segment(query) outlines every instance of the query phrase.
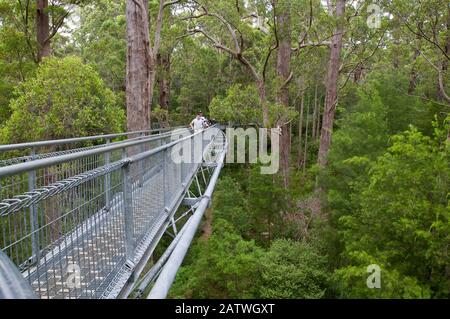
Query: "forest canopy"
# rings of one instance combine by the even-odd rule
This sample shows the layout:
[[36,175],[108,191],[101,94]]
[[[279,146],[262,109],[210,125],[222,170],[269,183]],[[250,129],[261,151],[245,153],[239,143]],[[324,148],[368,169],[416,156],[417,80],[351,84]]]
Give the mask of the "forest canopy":
[[[224,125],[280,129],[280,172],[274,176],[261,175],[258,164],[226,165],[214,194],[213,203],[202,225],[203,229],[184,262],[170,293],[172,298],[450,298],[450,8],[448,0],[326,0],[241,0],[233,1],[203,0],[0,0],[0,142],[4,144],[180,126],[187,127],[198,112]],[[368,268],[376,264],[381,270],[381,288],[368,288]]]

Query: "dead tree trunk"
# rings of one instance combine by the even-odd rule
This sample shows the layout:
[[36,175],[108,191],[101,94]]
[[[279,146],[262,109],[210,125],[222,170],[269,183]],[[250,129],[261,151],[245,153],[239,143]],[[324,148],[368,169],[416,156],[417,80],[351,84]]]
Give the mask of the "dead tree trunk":
[[38,51],[37,58],[38,62],[41,62],[43,58],[51,55],[51,47],[49,18],[48,7],[48,0],[37,0],[36,23],[36,36],[38,47]]
[[335,16],[338,21],[332,39],[330,58],[328,68],[328,72],[326,80],[326,95],[322,126],[320,144],[318,159],[319,165],[323,167],[327,165],[327,158],[331,143],[331,136],[333,128],[335,113],[337,102],[337,92],[338,82],[340,63],[340,59],[342,44],[344,29],[344,24],[343,24],[345,9],[345,0],[338,0],[336,6]]

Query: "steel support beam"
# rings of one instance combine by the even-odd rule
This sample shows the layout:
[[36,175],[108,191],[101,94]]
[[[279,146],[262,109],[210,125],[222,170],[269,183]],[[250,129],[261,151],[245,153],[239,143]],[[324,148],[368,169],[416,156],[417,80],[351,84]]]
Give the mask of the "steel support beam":
[[227,145],[225,145],[225,148],[218,162],[218,164],[212,176],[209,184],[194,214],[189,220],[187,227],[174,250],[163,269],[155,284],[147,298],[148,299],[165,299],[171,286],[194,237],[203,216],[210,202],[211,198],[213,192],[223,165],[224,158],[226,153]]

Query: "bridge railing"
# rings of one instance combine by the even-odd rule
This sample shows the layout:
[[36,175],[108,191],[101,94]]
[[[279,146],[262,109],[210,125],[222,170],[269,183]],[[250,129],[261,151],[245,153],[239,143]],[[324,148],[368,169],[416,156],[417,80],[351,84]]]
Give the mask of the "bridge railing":
[[[222,134],[217,128],[210,128],[213,133],[210,140],[201,140],[200,154],[194,151],[194,139],[203,134],[197,133],[173,141],[169,135],[156,139],[150,136],[87,150],[0,167],[1,194],[0,201],[0,249],[6,253],[40,298],[108,298],[117,296],[134,269],[149,249],[157,243],[164,232],[198,168],[215,135]],[[192,149],[189,162],[174,162],[172,151],[187,141]]]
[[16,164],[38,159],[62,155],[92,149],[99,148],[109,144],[122,142],[125,140],[140,139],[152,135],[157,138],[171,133],[169,131],[177,128],[164,128],[158,129],[109,134],[81,137],[53,140],[49,140],[32,142],[13,144],[0,145],[0,167]]

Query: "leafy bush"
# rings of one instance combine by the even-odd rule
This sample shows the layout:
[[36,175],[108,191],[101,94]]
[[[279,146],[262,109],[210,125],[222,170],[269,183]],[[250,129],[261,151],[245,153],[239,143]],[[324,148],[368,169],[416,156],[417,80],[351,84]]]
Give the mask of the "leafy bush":
[[264,298],[279,299],[317,299],[323,297],[327,285],[326,258],[320,254],[316,247],[305,241],[294,241],[281,239],[274,241],[272,245],[261,261],[262,271],[262,276],[261,295]]
[[217,298],[221,299],[234,298],[258,298],[258,293],[260,276],[259,275],[259,261],[263,253],[262,249],[256,246],[253,241],[245,241],[239,236],[228,222],[221,219],[215,221],[212,235],[208,241],[200,241],[193,248],[192,254],[196,256],[193,260],[192,264],[182,267],[177,276],[177,280],[172,288],[171,293],[172,297],[189,298]]
[[213,206],[214,218],[223,219],[231,223],[238,233],[245,238],[248,238],[248,234],[252,227],[251,215],[247,213],[246,206],[246,202],[241,185],[232,178],[228,176],[225,176],[220,179],[216,187],[214,194]]
[[[340,218],[341,235],[345,245],[343,264],[336,273],[337,278],[344,280],[354,277],[358,269],[368,266],[367,262],[382,264],[389,280],[377,297],[428,297],[431,290],[431,297],[449,298],[450,282],[448,275],[450,234],[450,208],[448,194],[450,187],[450,148],[445,145],[445,134],[440,134],[441,138],[432,139],[423,135],[412,127],[407,133],[393,137],[393,144],[386,153],[371,165],[368,182],[360,183],[356,188],[360,191],[354,194],[354,200],[360,203],[360,208]],[[399,291],[395,281],[410,282],[409,286]],[[355,296],[346,290],[339,293],[344,296]],[[347,288],[354,285],[348,283],[340,285]],[[368,293],[361,293],[363,297]]]
[[26,43],[26,36],[16,28],[12,27],[2,26],[0,29],[0,110],[0,126],[11,116],[11,111],[8,104],[13,97],[14,88],[22,81],[30,76],[34,72],[36,65],[32,58],[29,48]]
[[262,117],[262,113],[258,97],[257,91],[254,85],[244,86],[237,84],[232,86],[228,89],[225,97],[215,97],[209,106],[211,118],[221,121],[226,122],[230,121],[239,123],[242,125],[261,122]]
[[83,64],[80,58],[74,57],[68,57],[63,59],[51,58],[46,60],[39,66],[35,77],[29,79],[20,86],[16,93],[16,98],[11,102],[12,116],[6,123],[1,133],[2,141],[9,143],[46,139],[55,139],[105,133],[117,132],[121,130],[125,122],[124,110],[117,106],[114,93],[106,87],[96,72],[90,67]]

